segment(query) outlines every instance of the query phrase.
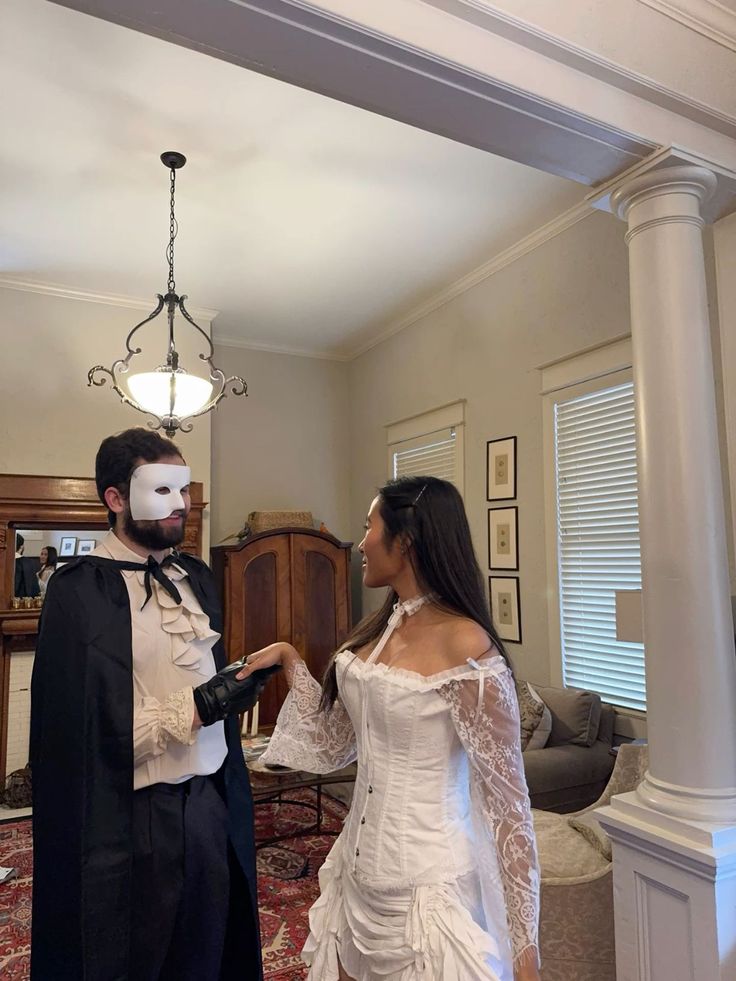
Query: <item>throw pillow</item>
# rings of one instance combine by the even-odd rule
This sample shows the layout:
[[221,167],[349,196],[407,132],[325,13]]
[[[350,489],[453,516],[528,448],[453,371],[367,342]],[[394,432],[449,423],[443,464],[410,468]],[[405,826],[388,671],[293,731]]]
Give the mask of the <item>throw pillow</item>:
[[572,688],[562,689],[551,687],[540,687],[538,691],[540,696],[549,707],[552,715],[552,729],[548,745],[557,746],[569,743],[588,747],[593,745],[597,738],[600,724],[601,712],[601,699],[597,693]]
[[526,749],[529,742],[542,717],[544,710],[544,706],[537,696],[532,696],[528,682],[516,679],[516,685],[517,697],[519,705],[520,715],[521,745],[522,751]]
[[568,818],[570,826],[576,830],[605,857],[608,862],[612,861],[612,847],[610,839],[601,826],[593,811]]
[[539,722],[532,734],[526,748],[528,750],[543,748],[547,744],[552,728],[552,718],[550,709],[544,703],[532,685],[528,685],[530,693],[543,707],[543,713]]

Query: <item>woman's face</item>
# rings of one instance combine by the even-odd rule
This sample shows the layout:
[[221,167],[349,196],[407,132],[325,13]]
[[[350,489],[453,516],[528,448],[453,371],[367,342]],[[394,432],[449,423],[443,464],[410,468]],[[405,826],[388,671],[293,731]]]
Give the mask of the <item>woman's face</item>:
[[48,552],[47,548],[43,548],[40,553],[40,562],[42,566],[46,564],[48,559]]
[[378,587],[391,585],[397,576],[403,569],[406,561],[398,537],[387,546],[384,536],[385,532],[385,525],[380,513],[380,498],[376,497],[371,504],[365,524],[365,534],[358,547],[363,557],[363,582],[368,587]]

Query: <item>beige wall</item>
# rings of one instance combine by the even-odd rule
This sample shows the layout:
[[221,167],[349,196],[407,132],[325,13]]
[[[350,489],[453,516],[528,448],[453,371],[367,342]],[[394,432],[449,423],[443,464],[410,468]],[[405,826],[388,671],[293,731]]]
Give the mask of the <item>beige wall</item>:
[[[350,364],[352,537],[357,538],[369,500],[386,476],[385,424],[459,398],[466,398],[465,501],[481,568],[487,573],[485,468],[486,440],[518,435],[518,491],[523,644],[508,646],[519,675],[541,683],[549,681],[543,492],[542,413],[538,367],[629,331],[627,255],[622,224],[610,216],[596,213]],[[367,606],[375,605],[377,597],[366,597]]]
[[[131,327],[146,315],[140,309],[0,288],[0,321],[2,325],[3,355],[0,359],[0,472],[94,477],[94,456],[103,437],[134,425],[145,425],[148,417],[123,405],[109,388],[87,388],[87,372],[93,364],[109,365],[123,354],[125,338]],[[210,462],[210,419],[196,420],[193,432],[176,438],[192,468],[193,478],[205,484],[205,500],[209,494]],[[166,328],[163,322],[156,329],[157,356],[166,355]],[[181,348],[183,360],[190,352],[183,334]]]
[[213,417],[212,446],[212,542],[218,542],[241,529],[249,512],[255,510],[308,509],[340,539],[350,540],[349,501],[349,442],[347,368],[346,363],[220,346],[216,347],[216,360],[227,372],[240,374],[248,383],[248,399],[225,399]]

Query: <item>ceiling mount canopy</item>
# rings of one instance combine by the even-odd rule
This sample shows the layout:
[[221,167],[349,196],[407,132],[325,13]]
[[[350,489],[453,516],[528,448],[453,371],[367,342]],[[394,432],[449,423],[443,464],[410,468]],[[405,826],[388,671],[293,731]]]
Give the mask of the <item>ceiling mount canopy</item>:
[[[88,371],[88,385],[103,386],[110,380],[113,389],[124,403],[155,418],[147,424],[153,429],[163,429],[170,438],[178,431],[190,432],[194,426],[188,420],[206,413],[215,408],[226,394],[247,395],[247,385],[240,376],[227,377],[213,362],[214,350],[209,336],[193,319],[185,307],[186,295],[177,296],[174,272],[174,243],[178,230],[175,214],[175,194],[176,172],[186,164],[186,156],[176,151],[167,151],[161,154],[161,161],[170,173],[170,218],[169,241],[167,248],[168,278],[166,295],[157,294],[158,303],[154,310],[131,330],[126,339],[126,356],[115,361],[109,369],[98,364]],[[165,308],[168,325],[168,344],[166,360],[152,371],[129,374],[132,359],[141,354],[143,349],[133,346],[133,338],[137,331],[156,318]],[[206,350],[197,357],[209,367],[209,379],[190,373],[181,364],[175,341],[174,321],[176,310],[204,339]]]

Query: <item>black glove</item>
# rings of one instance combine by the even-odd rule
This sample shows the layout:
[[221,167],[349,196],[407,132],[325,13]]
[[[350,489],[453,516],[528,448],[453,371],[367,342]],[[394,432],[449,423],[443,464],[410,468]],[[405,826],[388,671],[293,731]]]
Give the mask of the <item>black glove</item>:
[[245,658],[228,665],[203,684],[193,689],[194,701],[203,726],[208,726],[229,716],[250,710],[256,704],[269,676],[280,670],[282,665],[278,664],[254,671],[243,680],[236,680],[236,675],[245,665]]

